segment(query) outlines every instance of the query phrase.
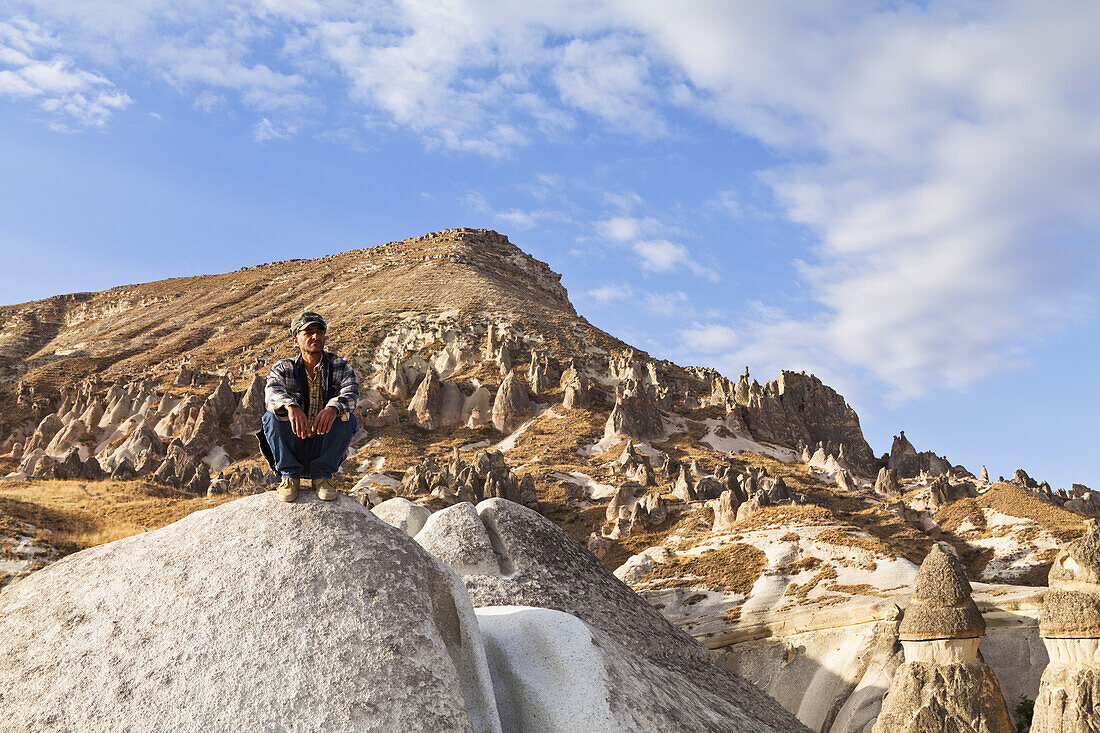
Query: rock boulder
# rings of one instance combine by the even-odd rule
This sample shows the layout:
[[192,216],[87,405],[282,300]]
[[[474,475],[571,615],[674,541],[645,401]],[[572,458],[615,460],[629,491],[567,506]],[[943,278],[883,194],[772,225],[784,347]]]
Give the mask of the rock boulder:
[[191,515],[171,526],[76,553],[0,592],[0,730],[307,730],[500,731],[499,721],[476,618],[458,578],[401,531],[384,523],[349,497],[321,503],[308,493],[289,505],[268,493],[251,496]]
[[[612,696],[607,699],[615,730],[770,731],[805,731],[803,725],[753,685],[716,665],[707,649],[670,623],[615,576],[590,552],[540,514],[512,502],[492,498],[478,504],[476,514],[485,532],[475,570],[461,572],[474,606],[526,606],[561,611],[580,619],[589,630]],[[450,532],[446,524],[429,522],[416,538],[434,553],[460,555],[463,568],[472,564],[462,547],[469,541],[469,523],[453,523],[463,531]]]

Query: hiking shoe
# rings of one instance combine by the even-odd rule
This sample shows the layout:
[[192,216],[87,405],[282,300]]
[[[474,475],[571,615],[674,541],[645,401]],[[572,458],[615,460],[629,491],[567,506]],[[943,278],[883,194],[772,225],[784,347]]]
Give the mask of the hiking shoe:
[[300,483],[299,477],[290,477],[288,476],[283,478],[277,489],[277,494],[279,499],[285,502],[293,502],[297,499]]
[[337,495],[336,485],[332,478],[321,479],[315,478],[312,481],[312,487],[317,493],[319,499],[325,501],[331,501],[335,499]]

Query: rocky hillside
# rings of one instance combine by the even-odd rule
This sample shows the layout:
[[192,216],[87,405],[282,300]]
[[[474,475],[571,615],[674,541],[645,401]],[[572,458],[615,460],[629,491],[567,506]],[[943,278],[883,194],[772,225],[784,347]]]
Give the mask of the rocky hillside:
[[272,361],[291,354],[287,323],[301,309],[320,310],[330,321],[330,348],[353,362],[361,381],[360,428],[344,465],[345,492],[370,507],[401,496],[424,515],[496,497],[530,506],[568,532],[673,623],[708,646],[724,666],[757,683],[810,728],[822,731],[870,730],[900,659],[897,626],[922,561],[936,545],[957,559],[988,622],[981,653],[999,678],[1011,713],[1019,695],[1034,699],[1046,660],[1037,636],[1041,589],[1059,548],[1082,533],[1085,517],[1100,515],[1100,496],[1081,485],[1059,492],[1019,472],[1008,481],[991,481],[899,437],[877,458],[844,398],[812,375],[785,371],[769,382],[654,359],[594,327],[575,312],[557,275],[495,232],[462,228],[327,257],[259,265],[231,273],[169,280],[0,308],[0,495],[0,577],[18,579],[66,554],[114,536],[74,534],[72,526],[116,519],[112,532],[131,533],[161,525],[206,502],[259,492],[273,481],[250,436],[262,412],[262,378]]

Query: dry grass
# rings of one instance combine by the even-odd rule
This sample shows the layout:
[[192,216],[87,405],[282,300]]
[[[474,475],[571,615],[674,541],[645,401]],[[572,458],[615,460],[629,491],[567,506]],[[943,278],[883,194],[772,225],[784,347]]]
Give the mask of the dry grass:
[[833,592],[844,593],[851,595],[861,595],[879,597],[885,598],[890,596],[874,586],[865,583],[861,584],[850,584],[852,585],[834,583],[830,583],[825,589]]
[[[567,411],[559,405],[553,408],[555,413],[564,417],[555,417],[547,413],[535,419],[516,440],[514,446],[508,453],[509,463],[520,463],[533,461],[537,458],[539,463],[548,469],[566,472],[580,470],[592,475],[592,467],[577,451],[594,443],[603,436],[607,414],[599,411],[575,409]],[[612,459],[610,454],[592,457],[594,462],[603,463]]]
[[[425,458],[430,456],[440,460],[450,460],[453,448],[486,440],[497,441],[502,436],[490,427],[471,429],[461,425],[457,425],[428,432],[414,427],[400,426],[390,426],[374,429],[368,447],[361,448],[357,455],[385,455],[384,473],[399,476],[409,467],[418,464]],[[473,456],[464,452],[463,460],[468,460]]]
[[780,528],[816,526],[835,523],[836,520],[832,513],[821,506],[809,505],[777,505],[762,507],[754,515],[737,524],[737,529],[742,532],[756,530]]
[[[969,541],[989,534],[986,511],[994,511],[1033,522],[1033,526],[1016,528],[1013,535],[1022,544],[1035,539],[1041,529],[1049,533],[1064,544],[1080,536],[1084,528],[1084,521],[1082,517],[1041,499],[1033,493],[1012,484],[998,483],[977,498],[965,498],[951,503],[936,514],[935,519],[942,531],[935,538],[948,541],[955,547],[970,579],[978,579],[994,556],[993,549],[974,546]],[[1040,562],[1021,575],[1000,577],[997,581],[1019,585],[1044,586],[1057,550],[1047,550],[1040,555]],[[963,531],[959,530],[966,525],[971,525]]]
[[51,533],[43,536],[45,543],[53,546],[63,555],[169,524],[197,510],[209,508],[228,501],[230,497],[200,498],[181,491],[134,481],[123,482],[107,480],[97,482],[59,481],[12,482],[0,484],[0,529],[6,537],[24,522]]
[[681,461],[688,462],[693,459],[713,461],[717,455],[721,455],[707,444],[700,442],[707,432],[706,425],[700,422],[688,421],[688,431],[673,434],[665,441],[652,444],[654,448],[670,454],[675,458]]
[[808,594],[820,583],[827,580],[835,580],[838,576],[837,572],[834,566],[825,563],[821,568],[810,580],[803,584],[791,583],[785,591],[785,595],[790,595],[796,597],[802,603],[808,601]]
[[695,556],[674,558],[671,562],[657,565],[644,577],[642,582],[665,581],[661,584],[666,587],[677,587],[702,585],[709,589],[741,594],[747,594],[767,567],[767,558],[764,552],[750,545],[738,543],[707,551]]
[[895,555],[891,548],[877,538],[858,535],[851,528],[834,528],[821,531],[815,537],[816,541],[844,547],[850,547],[862,550],[869,553],[874,557],[885,558],[893,558]]
[[[669,519],[661,526],[644,532],[636,533],[620,539],[603,558],[603,563],[613,570],[618,567],[630,557],[643,551],[648,548],[664,544],[668,536],[675,535],[688,539],[690,544],[690,539],[703,539],[709,535],[710,525],[696,512],[689,509],[670,509]],[[601,523],[604,509],[601,508]]]

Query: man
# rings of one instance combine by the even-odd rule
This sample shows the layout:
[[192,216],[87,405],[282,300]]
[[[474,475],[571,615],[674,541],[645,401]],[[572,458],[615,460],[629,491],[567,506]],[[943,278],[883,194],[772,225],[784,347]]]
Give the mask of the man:
[[269,460],[282,479],[277,491],[280,499],[287,502],[296,501],[301,478],[310,477],[319,499],[329,501],[337,497],[332,475],[337,471],[357,427],[353,412],[359,396],[357,379],[350,365],[335,354],[324,351],[327,335],[327,325],[323,317],[314,312],[306,311],[294,317],[291,323],[291,344],[300,351],[299,357],[280,360],[269,371],[266,384],[262,435],[270,449]]

